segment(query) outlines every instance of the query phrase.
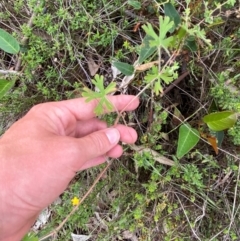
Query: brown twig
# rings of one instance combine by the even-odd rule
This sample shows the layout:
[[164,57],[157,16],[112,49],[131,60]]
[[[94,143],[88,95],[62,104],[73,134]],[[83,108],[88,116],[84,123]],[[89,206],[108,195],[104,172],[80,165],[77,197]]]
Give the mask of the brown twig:
[[150,152],[152,156],[154,159],[155,160],[160,163],[166,165],[170,166],[174,166],[175,164],[175,162],[173,160],[169,159],[164,156],[161,155],[157,152],[147,147],[142,146],[138,146],[133,144],[134,145],[130,145],[130,148],[140,154],[142,154],[144,152]]

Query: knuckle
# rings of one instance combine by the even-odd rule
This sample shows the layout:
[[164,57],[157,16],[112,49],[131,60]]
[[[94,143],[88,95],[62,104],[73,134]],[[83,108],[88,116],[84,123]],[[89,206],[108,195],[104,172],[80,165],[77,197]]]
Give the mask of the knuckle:
[[29,112],[32,113],[38,112],[42,110],[44,107],[45,105],[46,107],[46,103],[41,103],[39,104],[38,104],[32,107]]
[[90,135],[90,143],[92,143],[93,148],[97,149],[94,151],[99,152],[100,152],[105,149],[106,145],[106,144],[100,133],[95,133],[94,135]]

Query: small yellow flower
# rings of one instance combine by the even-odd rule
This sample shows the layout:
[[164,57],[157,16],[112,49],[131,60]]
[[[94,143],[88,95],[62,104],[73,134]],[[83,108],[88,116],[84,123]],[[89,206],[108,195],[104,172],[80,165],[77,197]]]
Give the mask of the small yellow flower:
[[77,198],[76,196],[72,199],[71,200],[73,206],[77,206],[78,205],[80,201],[79,198]]

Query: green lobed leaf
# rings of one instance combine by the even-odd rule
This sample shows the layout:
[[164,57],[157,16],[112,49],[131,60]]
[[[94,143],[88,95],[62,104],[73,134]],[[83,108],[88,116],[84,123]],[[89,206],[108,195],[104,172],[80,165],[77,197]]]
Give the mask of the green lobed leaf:
[[15,83],[15,81],[12,81],[11,79],[11,81],[3,79],[0,79],[0,99],[12,88]]
[[154,39],[149,41],[149,46],[152,47],[160,47],[164,48],[166,52],[168,52],[168,48],[173,41],[175,39],[171,36],[167,38],[166,36],[169,31],[170,33],[170,31],[174,25],[174,22],[170,20],[171,19],[167,16],[164,17],[160,16],[159,19],[159,34],[156,34],[156,33],[153,28],[153,27],[150,23],[146,23],[148,24],[143,26],[142,27],[146,33],[148,35]]
[[114,62],[113,61],[113,66],[114,66],[122,73],[127,76],[131,76],[134,72],[134,67],[131,65],[126,63],[120,62],[116,62],[118,61]]
[[115,82],[111,82],[105,89],[105,93],[106,95],[111,93],[117,90],[116,85],[116,83]]
[[231,111],[221,111],[223,112],[218,112],[212,113],[208,115],[204,116],[203,120],[208,126],[211,130],[216,131],[221,131],[230,128],[236,123],[237,119],[237,115],[235,112]]
[[104,91],[104,83],[103,83],[104,81],[103,76],[101,76],[97,74],[94,76],[94,79],[92,79],[92,83],[98,88],[100,93],[103,93]]
[[169,17],[172,22],[173,20],[174,24],[174,25],[171,30],[168,31],[171,33],[177,28],[177,27],[181,22],[181,18],[179,14],[173,5],[169,2],[165,4],[164,5],[164,9],[165,15]]
[[163,89],[160,83],[160,82],[159,78],[156,82],[155,80],[154,89],[154,91],[157,96],[164,91],[163,90]]
[[168,75],[168,73],[162,73],[161,76],[160,76],[163,81],[167,84],[171,83],[174,79],[173,80],[173,76]]
[[2,29],[0,29],[0,48],[4,51],[11,54],[17,54],[20,50],[20,45],[16,39],[11,35],[9,33]]
[[198,142],[200,138],[199,132],[188,124],[184,124],[180,126],[179,130],[179,134],[177,150],[177,154],[176,154],[178,158],[181,158],[191,150]]
[[[156,41],[158,41],[159,36],[157,35],[152,26],[150,23],[147,23],[147,25],[143,25],[142,27],[144,31],[145,31],[147,35],[151,37],[153,40],[151,40],[152,43],[154,39]],[[154,45],[150,44],[151,47],[154,47],[152,46]],[[158,45],[157,43],[156,47]]]
[[89,102],[93,100],[98,100],[98,103],[94,110],[94,112],[96,115],[100,115],[104,113],[106,109],[106,111],[111,111],[113,108],[112,104],[107,98],[107,94],[108,94],[116,90],[116,83],[113,82],[109,84],[105,89],[104,86],[104,80],[103,76],[97,75],[96,74],[93,80],[92,78],[92,83],[98,88],[99,92],[96,92],[91,90],[86,87],[83,88],[82,96],[86,98],[86,102]]
[[174,25],[174,22],[167,16],[163,18],[161,15],[159,18],[159,35],[161,42],[165,39],[167,40],[166,36],[169,31],[170,33],[170,31]]
[[152,47],[150,47],[149,41],[154,39],[151,36],[147,35],[146,35],[143,40],[142,45],[140,47],[140,51],[138,60],[138,64],[141,64],[149,57],[154,53],[157,51],[157,47],[156,46]]
[[155,80],[158,79],[159,75],[159,72],[157,67],[155,66],[154,66],[146,73],[148,74],[144,77],[144,81],[145,79],[146,83],[150,83],[150,82]]

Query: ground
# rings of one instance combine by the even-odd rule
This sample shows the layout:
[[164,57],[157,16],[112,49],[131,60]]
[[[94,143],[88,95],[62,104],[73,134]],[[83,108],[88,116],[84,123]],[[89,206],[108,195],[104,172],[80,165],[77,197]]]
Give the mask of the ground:
[[[0,16],[0,28],[11,34],[20,44],[20,53],[13,54],[0,50],[0,79],[13,82],[11,89],[3,96],[1,91],[1,133],[30,109],[34,104],[84,96],[83,88],[98,92],[91,80],[99,81],[98,75],[103,77],[105,90],[110,83],[116,83],[116,88],[112,94],[131,94],[139,96],[141,103],[138,109],[131,113],[122,113],[120,122],[132,126],[137,130],[139,137],[135,146],[124,145],[124,156],[114,161],[85,200],[57,233],[54,240],[72,240],[71,233],[90,235],[90,240],[123,240],[127,241],[188,240],[240,240],[239,207],[240,203],[239,190],[239,168],[240,123],[238,119],[240,105],[239,84],[240,71],[239,26],[239,2],[232,0],[224,2],[216,0],[202,1],[122,1],[100,1],[58,0],[52,1],[20,0],[2,1]],[[101,166],[79,173],[57,203],[50,206],[50,216],[46,223],[33,232],[40,240],[48,240],[43,237],[53,232],[74,207],[74,200],[81,199],[105,167]],[[220,113],[217,119],[221,118],[224,111],[230,114],[222,120],[228,122],[230,117],[237,117],[233,124],[223,130],[213,130],[203,121],[205,116],[212,113]],[[110,124],[114,123],[116,115],[99,115]],[[189,140],[194,137],[193,132],[198,136],[194,146]],[[187,126],[186,131],[181,135],[179,130]],[[116,74],[116,70],[121,70],[120,74]]]

